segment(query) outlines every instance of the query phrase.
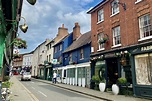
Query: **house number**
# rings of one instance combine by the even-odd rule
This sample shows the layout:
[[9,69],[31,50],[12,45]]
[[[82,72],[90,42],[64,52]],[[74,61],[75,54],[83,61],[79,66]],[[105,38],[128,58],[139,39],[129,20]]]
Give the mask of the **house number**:
[[149,46],[141,47],[141,51],[143,51],[152,50],[152,45]]

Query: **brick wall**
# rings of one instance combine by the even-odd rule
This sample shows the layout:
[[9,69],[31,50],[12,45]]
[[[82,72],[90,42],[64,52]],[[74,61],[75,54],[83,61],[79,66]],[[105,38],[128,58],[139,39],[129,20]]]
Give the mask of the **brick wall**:
[[[94,52],[96,53],[98,49],[98,47],[97,34],[103,32],[109,36],[109,40],[105,45],[105,50],[109,50],[114,48],[112,48],[113,44],[113,37],[112,28],[113,28],[119,25],[120,26],[121,42],[121,47],[125,47],[129,45],[131,45],[139,43],[138,40],[140,38],[139,34],[139,30],[138,17],[147,13],[151,13],[151,21],[152,19],[152,0],[144,0],[140,2],[135,4],[135,2],[138,0],[118,0],[122,3],[126,3],[126,10],[124,10],[122,6],[119,3],[119,11],[120,11],[117,15],[113,16],[111,16],[111,2],[114,0],[109,0],[109,1],[97,9],[93,12],[91,14],[91,28],[92,36],[91,34],[92,42],[92,47],[94,47]],[[97,23],[97,13],[102,7],[104,10],[104,21],[98,24]],[[118,48],[117,46],[116,48]]]

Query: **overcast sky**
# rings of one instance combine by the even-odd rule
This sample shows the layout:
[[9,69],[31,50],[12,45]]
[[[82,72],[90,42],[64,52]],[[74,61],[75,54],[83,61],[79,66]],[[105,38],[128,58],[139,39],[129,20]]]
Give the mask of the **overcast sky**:
[[[27,25],[28,25],[28,29],[26,33],[23,33],[20,29],[18,30],[19,36],[20,37],[25,40],[27,41],[28,48],[26,49],[22,49],[21,48],[20,53],[27,53],[32,51],[40,44],[46,40],[44,39],[53,39],[56,35],[58,31],[58,29],[63,23],[66,28],[68,28],[68,33],[72,32],[73,27],[75,22],[78,22],[81,28],[80,30],[82,34],[86,32],[91,30],[91,19],[90,14],[85,13],[92,7],[93,7],[103,0],[37,0],[36,4],[33,6],[29,4],[26,0],[22,0],[24,1],[23,3],[21,16],[25,17]],[[23,21],[21,18],[20,24],[23,24],[24,19]]]

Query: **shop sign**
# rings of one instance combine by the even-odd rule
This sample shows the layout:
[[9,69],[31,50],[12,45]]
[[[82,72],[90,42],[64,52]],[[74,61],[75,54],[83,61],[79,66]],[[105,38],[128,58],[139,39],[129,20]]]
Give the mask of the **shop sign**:
[[152,50],[152,45],[147,46],[141,47],[141,51],[145,51]]
[[105,58],[108,58],[115,57],[117,56],[113,53],[108,53],[110,54],[105,54]]

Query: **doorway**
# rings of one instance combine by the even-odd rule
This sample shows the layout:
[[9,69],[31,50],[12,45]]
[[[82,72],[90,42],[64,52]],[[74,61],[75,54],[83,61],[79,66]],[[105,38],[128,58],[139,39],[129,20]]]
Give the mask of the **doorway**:
[[112,87],[112,84],[116,84],[118,77],[118,62],[117,58],[111,58],[106,60],[107,68],[107,87],[110,88]]

